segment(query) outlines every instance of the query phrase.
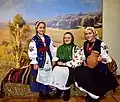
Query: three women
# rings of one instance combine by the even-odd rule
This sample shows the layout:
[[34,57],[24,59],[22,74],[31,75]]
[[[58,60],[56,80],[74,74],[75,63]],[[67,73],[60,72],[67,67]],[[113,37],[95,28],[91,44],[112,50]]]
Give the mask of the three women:
[[[110,57],[108,55],[108,49],[106,45],[103,41],[98,40],[96,37],[96,32],[94,28],[92,27],[87,27],[85,30],[85,36],[86,40],[84,43],[82,48],[80,48],[74,44],[74,38],[71,32],[66,32],[63,37],[63,43],[57,50],[57,54],[56,53],[56,48],[53,43],[49,36],[45,35],[45,30],[46,24],[43,22],[37,22],[36,25],[36,34],[32,39],[32,40],[29,45],[29,51],[28,53],[31,60],[31,64],[33,65],[32,74],[33,78],[33,82],[31,84],[31,90],[33,91],[40,92],[40,95],[44,94],[48,91],[49,87],[48,85],[54,86],[54,87],[58,88],[58,96],[60,95],[62,91],[64,91],[64,95],[63,97],[64,101],[68,101],[70,97],[70,85],[75,82],[76,82],[76,86],[82,91],[83,91],[87,94],[86,98],[86,102],[97,102],[99,98],[99,97],[104,95],[109,91],[116,88],[119,85],[112,73],[108,69],[106,64],[112,61]],[[91,55],[92,51],[94,51],[98,52],[97,61],[97,65],[92,68],[90,67],[88,62],[87,60],[90,55]],[[53,64],[52,62],[54,58],[57,59],[56,65],[52,71]],[[56,58],[56,54],[58,58]]]

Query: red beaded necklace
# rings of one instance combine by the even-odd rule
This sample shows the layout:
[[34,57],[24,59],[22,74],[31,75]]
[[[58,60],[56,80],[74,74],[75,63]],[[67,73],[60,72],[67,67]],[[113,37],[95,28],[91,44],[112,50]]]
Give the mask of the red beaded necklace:
[[94,41],[92,45],[90,46],[89,42],[88,44],[87,42],[86,50],[89,54],[90,53],[94,46],[95,42]]

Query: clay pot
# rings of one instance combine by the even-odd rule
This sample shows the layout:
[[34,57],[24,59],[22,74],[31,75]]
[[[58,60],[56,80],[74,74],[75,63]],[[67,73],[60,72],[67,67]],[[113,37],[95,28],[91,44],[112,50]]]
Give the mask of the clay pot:
[[94,67],[99,63],[98,60],[99,52],[94,50],[92,50],[90,55],[88,56],[87,61],[88,67],[92,68],[96,68]]

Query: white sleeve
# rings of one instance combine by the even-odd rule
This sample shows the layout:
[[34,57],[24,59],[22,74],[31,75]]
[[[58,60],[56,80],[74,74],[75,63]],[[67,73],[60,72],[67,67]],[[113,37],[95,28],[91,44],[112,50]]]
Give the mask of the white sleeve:
[[81,56],[83,61],[87,60],[86,59],[83,46],[81,48]]
[[74,68],[78,66],[81,66],[83,63],[85,59],[85,56],[84,56],[82,48],[77,47],[76,46],[75,51],[73,47],[74,52],[73,50],[73,59],[70,61],[66,62],[66,66]]
[[30,64],[38,64],[37,59],[36,61],[37,57],[37,50],[35,41],[32,40],[29,45],[28,54],[29,57],[31,61]]
[[55,46],[53,41],[51,39],[50,46],[50,50],[52,57],[52,61],[57,61],[58,59],[56,56],[57,51],[57,47]]
[[106,63],[104,64],[112,62],[112,60],[110,56],[108,54],[108,47],[103,41],[101,44],[101,54],[100,54],[102,58],[105,58],[106,60],[106,62],[101,61],[103,62],[101,63]]

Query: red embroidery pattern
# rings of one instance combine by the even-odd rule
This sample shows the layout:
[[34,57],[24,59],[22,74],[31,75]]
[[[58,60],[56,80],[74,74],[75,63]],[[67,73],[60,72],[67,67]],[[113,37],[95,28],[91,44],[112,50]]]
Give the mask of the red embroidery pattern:
[[90,53],[92,49],[93,48],[95,43],[94,42],[90,48],[89,42],[88,44],[87,42],[86,50],[89,54]]

